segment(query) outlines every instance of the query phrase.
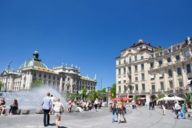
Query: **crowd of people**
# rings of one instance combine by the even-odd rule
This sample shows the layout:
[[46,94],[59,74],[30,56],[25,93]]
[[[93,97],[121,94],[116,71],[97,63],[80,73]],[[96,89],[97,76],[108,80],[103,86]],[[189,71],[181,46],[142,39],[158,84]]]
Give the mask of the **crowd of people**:
[[55,123],[58,128],[60,125],[61,119],[61,115],[66,109],[69,112],[77,111],[78,109],[78,112],[92,110],[94,108],[96,112],[97,110],[101,108],[102,104],[102,100],[100,100],[96,99],[95,101],[85,100],[68,100],[67,108],[64,108],[64,106],[61,102],[60,99],[55,97],[48,92],[46,96],[43,99],[42,103],[42,107],[44,115],[44,117],[43,122],[45,127],[49,125],[50,125],[50,115],[55,115]]
[[[81,111],[79,112],[84,111],[88,111],[93,109],[97,110],[96,111],[102,107],[102,100],[98,100],[96,97],[95,101],[87,100],[69,100],[68,103],[68,112],[77,111]],[[76,110],[72,110],[72,108],[77,108]]]

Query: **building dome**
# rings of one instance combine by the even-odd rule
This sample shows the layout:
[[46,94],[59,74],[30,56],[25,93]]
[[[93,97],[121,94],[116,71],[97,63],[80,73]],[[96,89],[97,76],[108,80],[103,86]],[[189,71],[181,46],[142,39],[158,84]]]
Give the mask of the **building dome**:
[[37,67],[49,69],[48,68],[44,63],[43,64],[39,58],[39,54],[38,51],[35,51],[33,54],[33,58],[30,60],[23,62],[25,63],[21,65],[20,68],[20,69],[27,68],[32,68]]

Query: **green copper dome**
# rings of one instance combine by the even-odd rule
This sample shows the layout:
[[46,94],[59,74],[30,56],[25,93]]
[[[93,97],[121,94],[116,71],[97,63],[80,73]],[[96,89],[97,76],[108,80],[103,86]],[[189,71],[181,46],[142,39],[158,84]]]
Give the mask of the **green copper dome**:
[[39,54],[38,51],[35,51],[33,54],[33,58],[31,60],[25,61],[25,63],[20,66],[20,69],[27,68],[32,68],[37,67],[49,69],[48,68],[44,63],[43,64],[39,58]]

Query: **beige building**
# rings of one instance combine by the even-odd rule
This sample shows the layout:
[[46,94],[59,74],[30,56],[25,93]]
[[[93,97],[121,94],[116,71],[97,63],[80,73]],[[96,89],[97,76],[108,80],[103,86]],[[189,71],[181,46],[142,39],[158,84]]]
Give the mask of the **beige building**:
[[159,47],[155,47],[150,44],[140,40],[136,43],[135,43],[130,47],[126,49],[122,50],[120,56],[116,58],[116,91],[117,95],[121,97],[126,96],[133,99],[133,96],[139,96],[140,99],[149,102],[151,95],[157,95],[162,93],[166,95],[181,95],[185,92],[189,90],[189,85],[188,87],[187,81],[192,78],[192,38],[187,38],[186,40],[178,44],[176,44],[167,49],[163,49]]
[[36,50],[33,54],[33,58],[29,60],[24,62],[17,71],[12,71],[9,69],[4,70],[0,75],[0,80],[3,84],[4,86],[2,90],[9,91],[13,91],[26,90],[30,89],[33,85],[38,84],[42,84],[51,86],[55,88],[61,92],[74,93],[79,93],[80,90],[84,87],[86,87],[88,91],[95,90],[96,84],[96,79],[94,79],[80,75],[80,68],[76,68],[78,67],[64,65],[52,68],[52,69],[48,68],[39,58],[39,54]]

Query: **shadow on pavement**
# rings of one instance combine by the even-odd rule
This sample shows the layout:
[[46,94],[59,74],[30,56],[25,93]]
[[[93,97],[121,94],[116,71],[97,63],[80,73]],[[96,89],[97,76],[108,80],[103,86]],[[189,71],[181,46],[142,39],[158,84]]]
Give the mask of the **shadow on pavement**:
[[58,128],[66,128],[68,127],[61,126]]

